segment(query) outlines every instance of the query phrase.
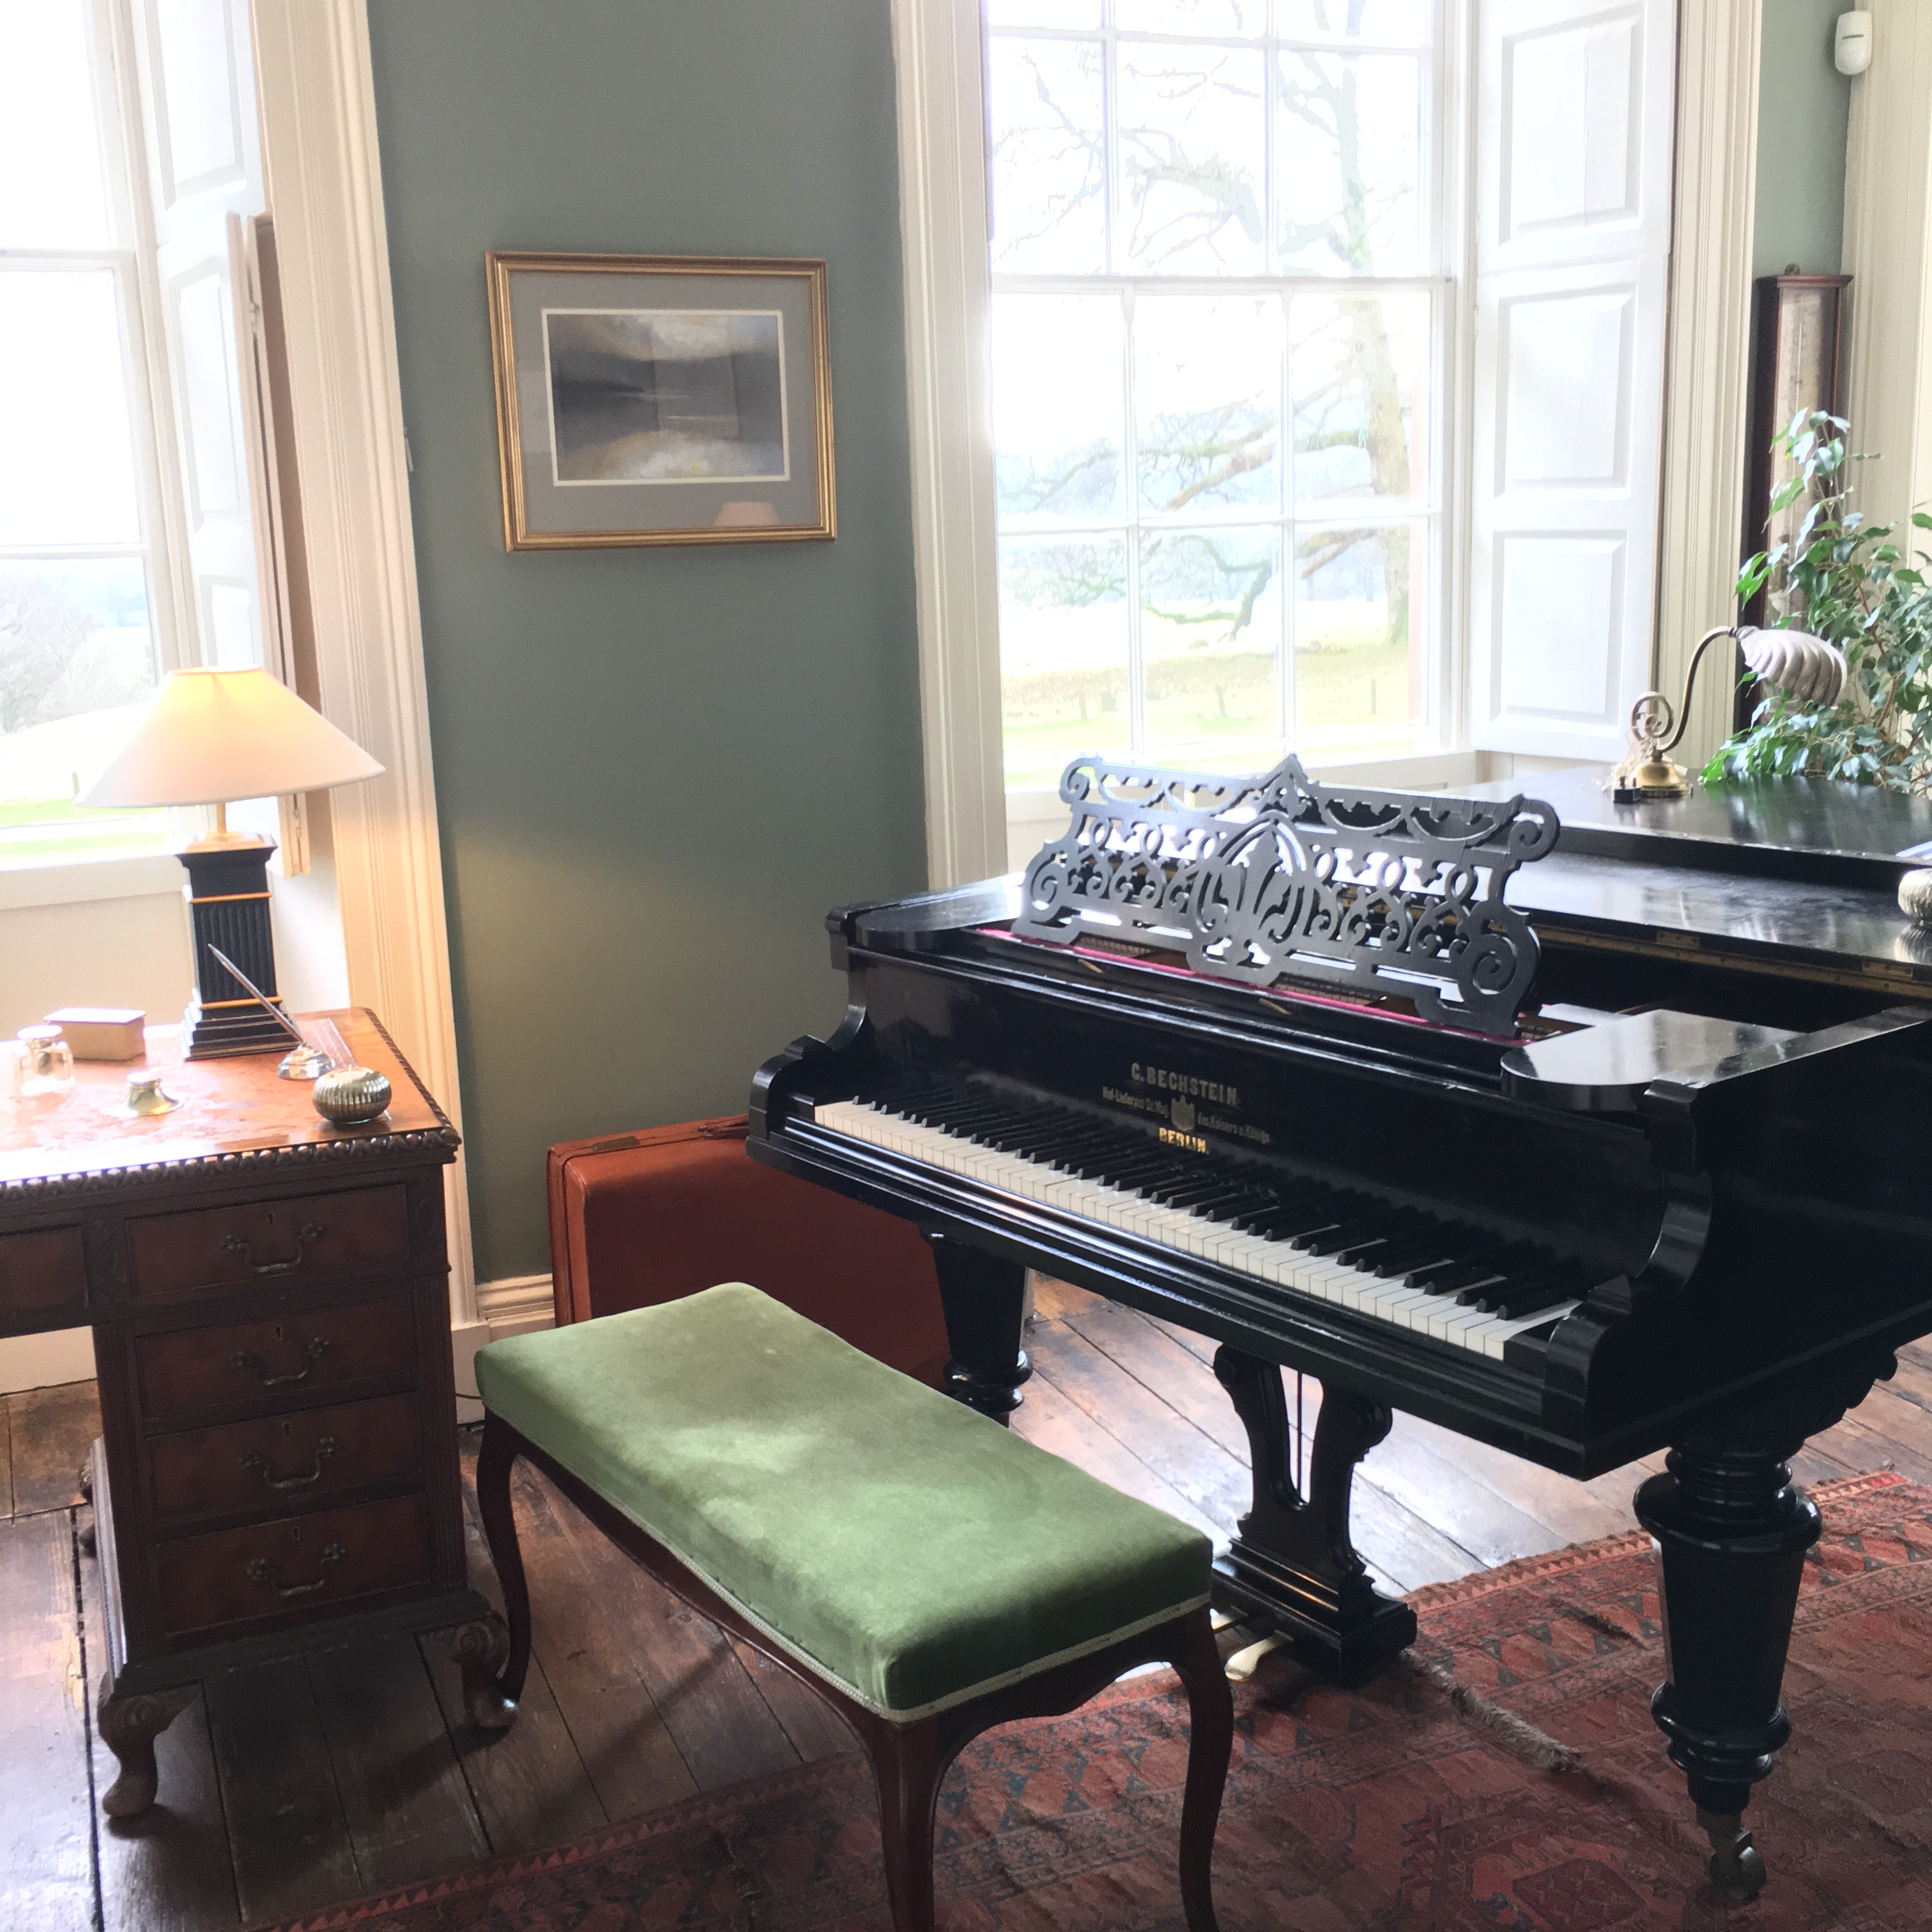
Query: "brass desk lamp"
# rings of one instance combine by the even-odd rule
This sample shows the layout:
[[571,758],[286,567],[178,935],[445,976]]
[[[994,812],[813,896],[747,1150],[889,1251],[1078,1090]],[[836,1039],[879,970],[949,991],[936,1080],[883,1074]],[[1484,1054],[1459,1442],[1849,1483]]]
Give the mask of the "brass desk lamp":
[[1720,637],[1735,639],[1747,665],[1762,683],[1787,691],[1806,706],[1823,706],[1837,702],[1846,678],[1846,662],[1840,649],[1813,634],[1792,629],[1766,630],[1754,626],[1720,626],[1712,629],[1699,641],[1687,669],[1682,694],[1675,708],[1661,692],[1648,691],[1634,703],[1630,717],[1632,743],[1611,778],[1613,802],[1634,803],[1684,797],[1692,789],[1695,778],[1668,756],[1684,736],[1696,676],[1708,647]]

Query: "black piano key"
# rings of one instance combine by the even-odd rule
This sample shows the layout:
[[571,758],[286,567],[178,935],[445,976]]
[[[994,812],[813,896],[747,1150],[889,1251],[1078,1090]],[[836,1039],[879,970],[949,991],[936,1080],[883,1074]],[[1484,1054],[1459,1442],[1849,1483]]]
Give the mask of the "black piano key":
[[1208,1193],[1187,1203],[1189,1212],[1204,1220],[1219,1221],[1228,1219],[1234,1206],[1252,1199],[1252,1190],[1238,1180],[1228,1180]]
[[1271,1196],[1263,1189],[1247,1186],[1212,1204],[1203,1204],[1196,1210],[1208,1220],[1245,1226],[1248,1218],[1260,1210],[1273,1204]]
[[1458,1305],[1492,1312],[1491,1298],[1505,1291],[1510,1279],[1492,1265],[1478,1268],[1475,1278],[1455,1292],[1454,1298]]
[[1578,1298],[1574,1280],[1566,1276],[1521,1286],[1514,1284],[1493,1301],[1492,1311],[1508,1320],[1522,1318]]
[[1306,1237],[1339,1226],[1340,1217],[1336,1208],[1327,1202],[1310,1198],[1281,1208],[1259,1222],[1254,1230],[1266,1239],[1293,1245]]
[[1318,1258],[1336,1257],[1343,1250],[1352,1249],[1376,1238],[1376,1231],[1372,1222],[1356,1220],[1341,1221],[1323,1229],[1290,1238],[1289,1244],[1300,1251]]
[[1496,1271],[1487,1257],[1471,1252],[1466,1246],[1449,1258],[1412,1270],[1402,1276],[1402,1286],[1412,1288],[1426,1288],[1433,1293],[1454,1292],[1472,1283],[1486,1279]]
[[1188,1188],[1188,1199],[1183,1204],[1192,1214],[1202,1214],[1226,1202],[1240,1200],[1248,1191],[1240,1180],[1232,1180],[1226,1174],[1200,1188]]
[[1390,1240],[1381,1250],[1366,1255],[1360,1264],[1367,1271],[1386,1280],[1403,1276],[1405,1286],[1422,1287],[1430,1286],[1428,1282],[1408,1280],[1409,1272],[1432,1262],[1438,1264],[1446,1258],[1447,1244],[1443,1240],[1419,1238]]

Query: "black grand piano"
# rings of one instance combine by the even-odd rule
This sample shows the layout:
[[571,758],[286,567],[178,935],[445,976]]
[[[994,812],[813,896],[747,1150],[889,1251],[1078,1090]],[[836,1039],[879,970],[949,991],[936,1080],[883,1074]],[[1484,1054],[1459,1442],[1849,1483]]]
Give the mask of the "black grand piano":
[[[1712,1843],[1714,1882],[1750,1896],[1765,1877],[1742,1814],[1789,1730],[1779,1692],[1802,1564],[1820,1522],[1785,1461],[1893,1370],[1895,1347],[1932,1329],[1932,944],[1897,908],[1897,880],[1932,834],[1928,802],[1804,781],[1640,807],[1614,806],[1584,774],[1552,778],[1550,804],[1490,786],[1468,797],[1394,794],[1311,782],[1294,758],[1257,778],[1157,771],[1084,758],[1062,778],[1070,825],[1018,878],[834,912],[827,922],[850,1004],[832,1039],[797,1040],[756,1077],[749,1147],[754,1158],[916,1220],[934,1245],[958,1397],[996,1417],[1021,1400],[1024,1270],[1034,1267],[1218,1339],[1216,1369],[1251,1439],[1254,1502],[1216,1571],[1221,1605],[1351,1678],[1413,1640],[1413,1612],[1376,1592],[1348,1539],[1350,1476],[1401,1408],[1579,1478],[1670,1448],[1635,1505],[1660,1548],[1670,1673],[1652,1706]],[[1291,1480],[1283,1366],[1318,1376],[1324,1394],[1304,1483]]]

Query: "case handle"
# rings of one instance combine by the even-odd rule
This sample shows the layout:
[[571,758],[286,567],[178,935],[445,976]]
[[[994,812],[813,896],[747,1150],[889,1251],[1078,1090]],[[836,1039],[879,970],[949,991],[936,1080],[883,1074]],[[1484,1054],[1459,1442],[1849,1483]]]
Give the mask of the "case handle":
[[230,1358],[231,1366],[237,1370],[253,1372],[263,1388],[275,1388],[299,1384],[309,1379],[315,1364],[327,1354],[332,1346],[328,1338],[317,1336],[311,1340],[302,1353],[307,1365],[297,1372],[276,1376],[268,1375],[262,1358],[250,1351],[236,1351]]
[[239,1460],[242,1468],[258,1471],[266,1488],[280,1492],[312,1486],[322,1480],[325,1464],[336,1449],[336,1439],[332,1436],[323,1436],[316,1443],[314,1469],[306,1474],[278,1478],[271,1474],[267,1456],[258,1449],[243,1451]]
[[316,1578],[308,1582],[284,1586],[279,1581],[279,1573],[275,1565],[261,1556],[251,1558],[244,1567],[250,1580],[272,1587],[278,1596],[285,1600],[308,1596],[327,1589],[329,1582],[328,1570],[346,1555],[345,1546],[338,1540],[327,1544],[320,1556],[320,1570]]
[[270,1276],[291,1274],[300,1267],[310,1245],[322,1238],[326,1231],[323,1225],[305,1221],[297,1232],[293,1252],[286,1259],[257,1262],[254,1259],[253,1244],[232,1233],[224,1238],[220,1245],[222,1252],[238,1255],[256,1276]]

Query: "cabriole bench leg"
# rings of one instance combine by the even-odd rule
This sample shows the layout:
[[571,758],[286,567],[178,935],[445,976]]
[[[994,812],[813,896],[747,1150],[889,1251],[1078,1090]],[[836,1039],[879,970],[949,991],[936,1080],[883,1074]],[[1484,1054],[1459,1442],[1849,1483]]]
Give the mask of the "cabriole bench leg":
[[1190,1742],[1180,1834],[1179,1870],[1184,1910],[1190,1932],[1218,1932],[1211,1897],[1211,1859],[1233,1742],[1233,1701],[1208,1610],[1202,1608],[1186,1620],[1185,1648],[1172,1660],[1189,1699]]
[[486,1540],[504,1597],[508,1627],[508,1659],[494,1683],[505,1708],[500,1720],[493,1729],[506,1728],[512,1719],[525,1683],[531,1652],[532,1624],[528,1589],[518,1542],[510,1491],[510,1474],[523,1446],[521,1436],[499,1418],[487,1412],[476,1478],[476,1492]]
[[937,1719],[902,1726],[880,1720],[867,1728],[866,1738],[879,1796],[884,1863],[894,1932],[935,1932],[933,1856],[936,1801],[952,1754],[944,1750]]

